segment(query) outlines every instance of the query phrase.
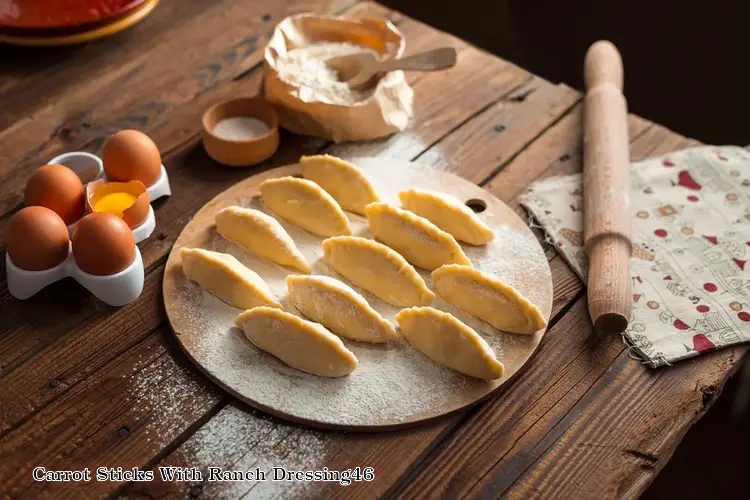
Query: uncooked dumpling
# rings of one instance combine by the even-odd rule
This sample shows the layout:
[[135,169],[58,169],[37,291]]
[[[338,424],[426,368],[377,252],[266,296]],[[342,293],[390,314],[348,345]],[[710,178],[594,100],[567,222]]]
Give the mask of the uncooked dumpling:
[[312,181],[319,185],[337,201],[343,209],[363,215],[365,206],[369,203],[379,201],[377,194],[369,181],[360,169],[353,164],[331,155],[315,155],[313,156],[301,156],[300,161],[303,177]]
[[439,295],[447,301],[459,307],[469,313],[485,321],[497,329],[515,333],[532,334],[546,326],[546,321],[540,310],[512,287],[491,276],[470,267],[457,265],[445,265],[432,273],[434,283]]
[[468,375],[482,379],[489,380],[500,378],[505,370],[502,363],[497,360],[494,353],[486,341],[471,328],[450,314],[430,307],[413,307],[399,311],[396,317],[402,333],[415,348],[437,363]]
[[213,294],[226,303],[239,308],[248,309],[260,306],[268,306],[280,308],[281,306],[274,298],[268,286],[258,274],[246,267],[232,255],[195,248],[181,248],[180,253],[183,270],[187,277],[195,281],[204,289]]
[[280,178],[268,179],[260,184],[259,188],[264,203],[277,214],[312,233],[323,236],[351,235],[351,230],[349,221],[338,203],[325,191],[315,183],[309,180],[288,176]]
[[370,229],[375,237],[405,257],[407,261],[417,266],[431,271],[445,264],[456,264],[471,265],[470,261],[454,238],[449,234],[442,230],[426,219],[409,212],[385,203],[372,203],[366,207],[365,211]]
[[369,239],[359,237],[343,236],[326,239],[322,243],[325,259],[329,266],[356,285],[375,295],[385,301],[398,306],[429,305],[436,295],[426,285],[423,279],[417,272],[401,255],[384,245]]
[[289,296],[293,305],[308,318],[321,324],[336,334],[350,339],[375,343],[388,342],[397,336],[395,327],[370,306],[364,298],[349,286],[333,278],[326,276],[289,275],[286,279]]
[[233,206],[220,210],[215,216],[217,230],[222,236],[234,242],[255,254],[281,265],[295,268],[305,273],[311,273],[311,268],[296,246],[293,240],[280,223],[272,217],[257,210]]
[[340,339],[320,324],[304,320],[296,316],[277,309],[266,307],[258,307],[241,313],[235,320],[235,324],[243,330],[246,336],[254,345],[276,357],[291,367],[316,375],[331,377],[345,376],[353,372],[359,364],[354,354],[346,348]]
[[430,221],[459,240],[474,245],[485,245],[494,239],[494,233],[474,212],[454,196],[432,191],[419,189],[410,189],[399,193],[399,197],[404,208]]

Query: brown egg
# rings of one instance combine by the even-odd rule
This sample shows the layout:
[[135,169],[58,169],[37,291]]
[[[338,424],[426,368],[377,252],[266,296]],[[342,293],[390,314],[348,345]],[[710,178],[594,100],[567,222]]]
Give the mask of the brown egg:
[[136,180],[141,181],[146,187],[150,186],[159,178],[161,166],[161,157],[158,149],[154,142],[145,134],[136,130],[123,130],[111,136],[106,142],[103,148],[102,157],[104,170],[109,181],[127,181]]
[[115,274],[125,269],[133,263],[136,254],[135,241],[131,231],[127,224],[121,218],[111,213],[99,212],[90,214],[78,222],[72,236],[72,246],[74,258],[81,270],[93,275],[110,275]]
[[74,172],[65,166],[53,164],[49,164],[37,169],[31,176],[26,185],[24,193],[24,201],[27,206],[42,206],[50,209],[57,213],[68,226],[83,216],[85,209],[85,196],[82,182]]
[[68,256],[70,242],[66,225],[57,213],[47,208],[40,206],[31,206],[23,209],[12,216],[8,233],[7,251],[13,263],[19,268],[31,271],[39,271],[53,268],[63,262]]

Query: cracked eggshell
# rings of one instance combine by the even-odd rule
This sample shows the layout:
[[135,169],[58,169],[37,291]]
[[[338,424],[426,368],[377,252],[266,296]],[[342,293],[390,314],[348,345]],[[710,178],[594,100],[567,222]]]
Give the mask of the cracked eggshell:
[[103,179],[99,179],[88,184],[86,188],[86,205],[87,213],[95,213],[94,207],[101,198],[109,194],[120,192],[124,192],[136,196],[136,201],[128,208],[123,211],[122,218],[129,228],[133,229],[144,223],[148,217],[150,201],[146,188],[143,183],[139,181],[119,182],[107,182]]

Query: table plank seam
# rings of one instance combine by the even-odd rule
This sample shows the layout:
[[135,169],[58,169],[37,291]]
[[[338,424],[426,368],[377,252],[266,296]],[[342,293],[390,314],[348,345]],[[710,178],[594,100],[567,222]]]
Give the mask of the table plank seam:
[[[168,257],[168,254],[157,259],[146,268],[146,278],[148,279],[164,265]],[[182,142],[178,147],[166,151],[164,157],[168,158],[184,150],[183,144],[190,144],[195,138],[190,138]],[[22,362],[17,363],[14,369],[23,365],[23,363],[45,349],[49,346],[43,344],[39,346],[39,350],[30,351],[28,356],[23,359]],[[256,71],[262,71],[261,65],[256,65],[251,69],[244,73],[244,78],[254,76]],[[327,142],[315,149],[322,151],[331,146],[332,142]],[[42,410],[52,402],[48,402],[43,406],[38,407],[35,414]],[[153,332],[161,328],[165,322],[163,321],[151,331]],[[350,10],[356,4],[352,4],[349,7]],[[506,95],[510,94],[513,91],[509,91]],[[463,49],[468,49],[468,47],[463,47]],[[150,334],[145,337],[150,338]],[[261,165],[260,169],[264,168]],[[81,379],[85,380],[86,378]]]
[[[103,124],[97,128],[111,133],[121,128],[132,128],[133,124],[142,129],[147,124],[139,121],[138,110],[161,105],[170,105],[159,100],[155,100],[137,107],[119,118]],[[38,156],[45,148],[47,144],[59,139],[64,135],[69,135],[70,123],[74,122],[85,121],[85,112],[79,116],[65,119],[50,137],[39,146],[17,159],[16,164],[21,165],[32,163],[37,163]],[[219,80],[210,83],[209,86],[194,94],[189,100],[197,99],[201,95],[219,86],[235,81],[243,80],[255,71],[262,70],[263,60],[261,56],[261,60],[245,70],[229,78]],[[75,150],[93,152],[101,146],[106,137],[94,136],[88,141],[75,148]],[[373,4],[375,2],[362,2],[356,0],[335,10],[333,15],[342,15],[360,5]],[[0,215],[0,222],[25,206],[22,201],[6,209]],[[259,33],[239,43],[238,47],[255,39],[253,47],[247,54],[251,54],[257,50],[257,41],[262,37],[263,33]],[[195,70],[199,75],[201,70],[207,70],[210,74],[216,63],[212,62]],[[52,150],[52,154],[59,154],[65,148],[66,140],[60,140],[61,144]],[[0,181],[12,175],[12,170],[0,177]],[[270,34],[274,30],[270,30],[266,35]]]
[[[241,496],[239,500],[243,500],[249,498],[252,490],[262,483],[260,481],[256,481],[254,485],[246,492]],[[337,451],[327,459],[332,462],[340,455],[344,448],[339,447]],[[299,429],[295,429],[291,432],[274,447],[275,448],[282,443],[292,435],[296,433]],[[256,465],[260,459],[259,457],[248,469],[249,469]],[[284,459],[290,454],[294,451],[289,449],[289,452],[281,458]]]
[[[237,464],[250,454],[255,448],[255,446],[259,445],[270,435],[275,431],[270,429],[265,433],[253,442],[253,447],[249,449],[242,455],[235,460],[230,465],[223,467],[226,469],[235,469]],[[273,449],[277,447],[299,429],[292,427],[283,437],[274,444]],[[133,482],[127,482],[117,489],[117,496],[122,494],[123,490],[133,485]],[[224,408],[232,404],[246,406],[246,405],[230,395],[229,405],[226,405]],[[257,465],[261,458],[259,457],[249,465],[242,467],[246,470],[251,469]],[[152,469],[166,457],[166,456],[150,464],[143,468]],[[263,413],[250,407],[249,412],[254,415],[256,412]],[[138,494],[153,498],[152,496],[139,490]],[[204,483],[195,486],[198,490],[202,489]],[[269,417],[268,420],[275,420],[275,417]],[[112,497],[116,496],[113,493]]]
[[[157,464],[167,456],[173,452],[193,435],[199,429],[224,408],[235,398],[228,393],[224,393],[219,401],[211,409],[207,411],[181,432],[177,437],[161,448],[157,454],[143,465],[142,469],[150,470]],[[111,492],[110,498],[118,497],[133,481],[124,481],[121,485]],[[165,351],[165,355],[170,351]]]
[[[608,374],[609,370],[604,370],[591,385],[591,387],[579,397],[573,405],[561,416],[556,425],[552,426],[537,442],[542,443],[546,437],[555,430],[562,421],[576,408],[579,403],[589,392],[604,376]],[[522,476],[540,460],[549,449],[557,443],[558,438],[554,440],[538,454],[536,459],[516,475],[516,480]],[[499,494],[500,497],[506,493],[513,485],[511,484]],[[466,493],[470,492],[479,484],[478,480]],[[566,395],[575,388],[575,384],[565,393]],[[614,358],[615,360],[623,353],[624,349]],[[490,473],[491,469],[481,476],[485,477]],[[545,414],[555,408],[553,404]],[[530,431],[531,425],[528,430],[524,432],[524,435]],[[593,366],[586,374],[590,373],[594,368]],[[585,374],[579,381],[579,382],[585,378]],[[500,462],[497,460],[495,465]],[[506,453],[501,459],[508,454]],[[583,350],[579,355],[583,353]]]
[[[279,441],[275,443],[272,449],[275,449],[286,441],[291,437],[298,432],[299,429],[293,426]],[[248,451],[236,460],[228,467],[229,469],[233,468],[253,451],[253,449],[249,449]],[[253,467],[261,460],[258,457],[252,464],[247,467],[248,469]],[[235,398],[237,403],[241,405],[246,406],[243,402]],[[274,431],[270,431],[263,436],[266,437]],[[269,415],[267,416],[272,420],[277,418]],[[260,443],[261,439],[257,442]]]
[[[590,374],[596,367],[592,367],[575,381],[577,382],[571,384],[571,387],[557,399],[554,403],[550,405],[550,408],[546,411],[530,425],[529,425],[527,430],[516,439],[513,444],[499,459],[495,461],[495,465],[501,462],[506,456],[512,452],[518,442],[531,431],[535,424],[550,412],[554,410],[554,406],[567,396],[570,392],[574,390],[576,386]],[[567,369],[573,365],[587,350],[583,349],[570,361],[560,373],[562,374],[567,373]],[[561,421],[575,408],[576,404],[587,394],[585,392],[557,422]],[[555,427],[554,425],[550,430],[541,437],[540,442],[544,440]],[[489,469],[485,474],[483,474],[477,484],[493,470]],[[605,374],[603,372],[596,380],[593,385]],[[546,392],[542,396],[554,387],[552,383]],[[616,359],[623,352],[622,351],[614,358]],[[529,411],[533,408],[533,404],[529,409]],[[523,473],[524,471],[519,474],[519,478]],[[541,397],[536,399],[537,401],[542,398]],[[540,456],[544,454],[543,451]]]
[[[613,370],[607,369],[597,378],[591,386],[571,407],[560,420],[560,422],[551,429],[544,437],[545,437],[559,426],[559,423],[563,422],[570,412],[574,410],[579,404],[582,399],[595,387],[602,377],[611,375]],[[626,349],[622,349],[613,359],[613,363],[610,363],[610,367],[621,358]],[[564,432],[554,439],[550,446],[545,451],[555,445],[560,439],[564,433]],[[528,466],[526,470],[536,464],[544,453],[544,452]],[[616,449],[619,451],[624,452],[624,450],[610,446],[604,446],[603,449]],[[628,414],[629,407],[622,408],[622,414]],[[656,377],[657,381],[663,373],[661,371]],[[578,466],[574,465],[574,470],[578,470]],[[518,476],[521,477],[523,473]]]
[[[87,430],[92,435],[102,430],[110,422],[116,421],[120,416],[128,412],[131,408],[123,406],[120,410],[109,415],[110,419],[101,422],[99,427],[93,429],[89,427]],[[170,354],[170,348],[165,348],[164,351],[152,359],[138,370],[142,371],[147,369],[156,363],[160,362],[166,356]],[[178,369],[174,365],[170,370],[165,373],[163,378],[154,387],[170,383],[171,375]],[[116,384],[110,388],[109,393],[125,384],[129,383],[129,377],[124,377]],[[109,366],[105,365],[86,378],[81,380],[84,381],[102,371],[106,370]],[[145,343],[152,339],[152,335],[143,339],[138,345]],[[26,491],[35,485],[32,483],[25,487],[23,491]],[[185,357],[184,364],[190,363]],[[98,400],[90,403],[92,407]],[[225,397],[231,399],[230,395],[226,394]],[[71,401],[71,406],[76,402]],[[73,449],[79,449],[78,445]],[[79,384],[74,384],[72,387]],[[80,414],[85,414],[85,411]],[[73,452],[66,452],[70,454]],[[209,411],[205,413],[211,413]]]
[[[37,414],[81,383],[86,381],[92,375],[99,370],[96,370],[77,381],[66,386],[64,390],[60,391],[51,399],[14,423],[6,429],[0,432],[0,441],[9,434],[32,418]],[[134,349],[148,341],[151,337],[157,334],[161,327],[161,325],[151,329],[148,334],[141,339],[118,350],[112,355],[109,361],[116,359],[129,350]],[[24,363],[19,363],[11,370],[0,375],[4,377]],[[35,355],[32,355],[23,360],[25,361]],[[142,368],[146,368],[150,363]],[[55,378],[59,375],[54,375]],[[41,349],[40,352],[45,349]]]
[[563,113],[553,120],[543,128],[529,141],[524,144],[521,149],[518,150],[505,161],[490,173],[479,185],[483,186],[487,184],[499,174],[516,158],[526,150],[540,137],[571,113],[574,108],[582,101],[580,99],[565,109]]
[[[539,134],[522,149],[519,154],[530,147],[541,136],[572,112],[578,106],[582,106],[582,100],[580,99],[573,103],[570,107]],[[408,471],[408,476],[404,475],[401,479],[397,480],[388,491],[396,492],[411,477],[418,473],[420,469],[424,467],[427,461],[429,461],[429,456],[427,456],[412,468]],[[581,283],[581,288],[567,304],[560,311],[556,317],[555,323],[571,310],[570,309],[585,296],[585,286]],[[628,141],[631,143],[652,128],[654,124],[649,125],[632,136]],[[553,164],[551,164],[541,172],[537,178],[542,177],[551,168]],[[445,437],[448,438],[459,428],[456,426],[451,428],[451,433]],[[467,415],[463,415],[460,421],[459,426],[465,423]],[[518,154],[510,158],[504,165],[510,164],[518,155]],[[493,173],[493,177],[500,174],[502,170],[502,168]],[[560,258],[556,251],[550,260],[554,258]],[[567,364],[566,366],[570,366],[573,362]],[[438,446],[433,446],[434,450]],[[583,352],[582,350],[577,357]],[[550,325],[550,329],[554,325]]]
[[[450,438],[471,416],[482,408],[491,400],[501,396],[504,392],[512,390],[513,384],[512,383],[501,391],[497,392],[487,399],[473,406],[467,410],[459,413],[460,417],[452,425],[448,426],[445,431],[437,435],[426,448],[427,451],[414,460],[407,471],[392,484],[384,494],[382,498],[399,498],[396,494],[404,485],[410,483],[410,478],[419,473],[433,451]],[[579,300],[585,295],[585,289],[582,289],[563,307],[550,320],[547,327],[547,332],[540,345],[540,350],[543,349],[547,334],[570,310],[575,304]],[[522,377],[528,366],[528,364],[517,373],[517,377]],[[538,353],[538,352],[532,356],[532,360]],[[551,389],[553,383],[545,392]]]
[[435,437],[414,460],[409,466],[405,472],[394,481],[382,495],[383,500],[401,498],[396,494],[401,488],[403,483],[409,483],[412,477],[420,472],[421,468],[420,466],[444,440],[454,434],[457,427],[464,420],[464,416],[478,411],[482,404],[480,403],[469,408],[462,413],[458,413],[459,417],[452,425],[448,425],[439,433]]
[[[592,367],[590,370],[582,375],[575,384],[574,384],[564,393],[543,413],[529,425],[527,431],[518,436],[509,447],[507,451],[495,461],[494,465],[498,464],[510,454],[516,446],[531,430],[535,425],[554,409],[555,404],[561,400],[574,389],[576,384],[580,383],[593,369]],[[585,351],[581,350],[567,366],[560,371],[561,376],[565,374],[572,365]],[[542,399],[548,392],[554,388],[555,383],[552,383],[540,396],[536,401]],[[517,421],[530,413],[534,409],[533,403],[520,417]],[[481,475],[477,484],[492,471],[492,467],[488,471]],[[470,490],[461,498],[465,498],[471,490]],[[541,442],[547,434],[540,439]]]
[[[532,74],[523,82],[514,87],[504,94],[496,99],[490,102],[457,124],[430,144],[422,151],[413,157],[411,161],[416,161],[435,147],[440,144],[443,140],[474,119],[479,115],[483,113],[500,102],[506,99],[535,79],[535,78]],[[482,183],[478,183],[479,187],[484,185]]]
[[[30,349],[23,357],[12,360],[12,362],[5,365],[0,370],[0,378],[5,377],[21,367],[30,360],[52,346],[60,342],[64,342],[70,333],[70,331],[51,344],[41,344],[34,349]],[[166,263],[168,256],[158,259],[148,267],[144,268],[144,284],[153,273],[159,266]],[[151,337],[167,321],[163,321],[148,331],[143,340]],[[110,357],[110,360],[115,358],[125,351],[119,351],[115,355]],[[0,280],[0,286],[7,285],[6,281]],[[130,346],[131,348],[140,344],[141,340]],[[85,377],[81,380],[84,380],[88,377]]]

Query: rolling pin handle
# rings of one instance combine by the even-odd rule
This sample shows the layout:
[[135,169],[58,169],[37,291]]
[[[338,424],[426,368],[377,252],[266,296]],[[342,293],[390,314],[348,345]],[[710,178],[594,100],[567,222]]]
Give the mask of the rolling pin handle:
[[622,91],[623,87],[623,65],[621,57],[615,46],[610,41],[598,41],[593,44],[586,53],[584,64],[584,80],[586,89],[589,90],[607,84],[613,85],[618,91]]

